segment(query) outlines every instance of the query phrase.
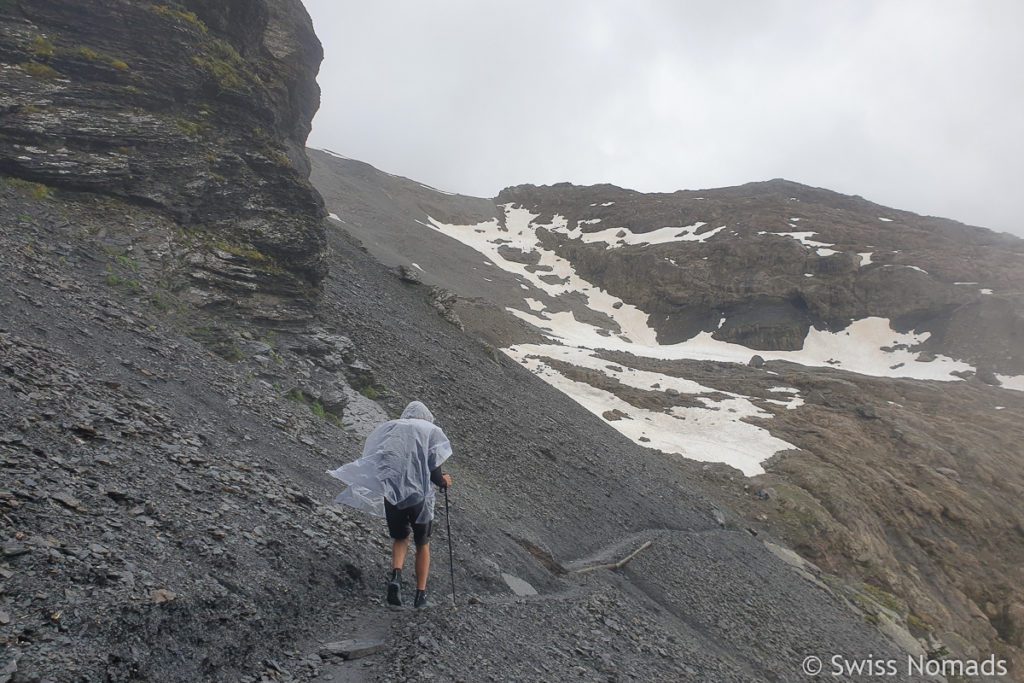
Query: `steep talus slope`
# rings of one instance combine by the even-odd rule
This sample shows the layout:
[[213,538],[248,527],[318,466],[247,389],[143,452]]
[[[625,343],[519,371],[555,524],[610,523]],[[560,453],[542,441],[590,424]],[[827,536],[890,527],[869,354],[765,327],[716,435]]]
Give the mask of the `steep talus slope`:
[[[1024,637],[1024,536],[1020,512],[1024,486],[1020,466],[1020,379],[1021,241],[1014,237],[882,207],[860,199],[777,180],[724,189],[646,195],[610,186],[511,187],[494,200],[494,216],[482,206],[461,219],[456,212],[467,202],[354,162],[311,150],[314,183],[323,189],[338,223],[392,265],[416,263],[423,282],[452,288],[461,296],[455,307],[470,333],[500,348],[640,445],[688,456],[667,461],[724,498],[757,531],[778,534],[807,559],[863,588],[852,597],[875,620],[886,621],[885,607],[906,624],[923,646],[966,658],[996,652],[1020,666]],[[357,206],[361,220],[346,224],[344,214]],[[330,195],[332,187],[347,187],[348,193]]]
[[[414,640],[425,648],[396,651],[386,671],[415,676],[424,671],[447,677],[544,680],[567,671],[587,677],[616,674],[667,680],[797,679],[802,657],[823,651],[892,651],[854,618],[836,595],[801,578],[770,554],[761,540],[715,510],[717,506],[679,468],[675,458],[643,449],[604,427],[600,420],[511,361],[445,323],[426,303],[428,287],[405,282],[362,255],[361,245],[339,229],[331,240],[341,262],[337,277],[328,278],[322,311],[327,319],[338,321],[374,370],[379,389],[391,395],[394,407],[415,396],[430,404],[456,449],[449,469],[458,484],[452,491],[456,576],[460,593],[476,592],[481,603],[394,625],[397,641]],[[627,554],[647,539],[654,543],[620,574],[573,575],[567,570]],[[541,595],[512,602],[499,577],[502,571],[527,579]],[[438,591],[446,590],[443,559],[438,566]]]
[[[61,189],[94,192],[161,209],[204,238],[192,247],[174,283],[192,303],[229,309],[242,306],[282,321],[309,318],[309,307],[300,296],[325,275],[322,201],[309,184],[304,144],[319,99],[315,75],[322,53],[306,12],[298,0],[211,2],[200,0],[171,4],[112,0],[33,0],[0,6],[0,172]],[[166,240],[171,236],[154,233],[152,240]]]
[[[298,637],[337,625],[345,600],[365,597],[360,558],[384,551],[378,528],[340,517],[325,506],[330,499],[321,473],[342,454],[356,453],[359,441],[314,415],[307,404],[286,399],[286,393],[309,386],[310,364],[278,335],[276,362],[268,357],[267,331],[250,322],[225,323],[192,311],[161,306],[155,279],[108,251],[82,226],[102,218],[110,234],[128,238],[137,222],[149,231],[160,218],[142,210],[56,195],[36,200],[27,189],[0,184],[0,253],[0,500],[2,552],[0,563],[0,638],[4,647],[4,680],[15,671],[17,680],[243,680],[243,674],[263,672],[263,659],[287,657]],[[229,362],[195,339],[199,324],[207,326],[199,336],[230,335],[238,351]]]
[[[803,656],[829,652],[898,656],[898,651],[829,591],[816,587],[770,555],[761,542],[725,517],[720,527],[711,501],[666,457],[641,450],[510,360],[500,358],[441,318],[427,301],[428,288],[403,282],[340,233],[335,234],[332,270],[319,308],[320,327],[293,333],[159,305],[155,279],[108,250],[83,225],[106,215],[109,235],[130,241],[136,223],[150,231],[162,218],[146,210],[57,193],[38,200],[29,188],[4,184],[0,293],[2,508],[1,638],[22,680],[108,677],[112,680],[307,679],[330,666],[317,656],[319,642],[360,632],[369,622],[392,629],[374,671],[505,677],[544,679],[573,673],[635,675],[655,680],[797,678]],[[323,472],[358,455],[364,426],[344,430],[321,402],[309,403],[330,379],[362,386],[379,400],[377,422],[412,398],[427,400],[456,444],[452,517],[461,610],[393,615],[378,605],[388,557],[382,522],[327,505],[336,488]],[[575,577],[564,572],[575,560],[626,553],[643,539],[655,544],[619,575],[602,572]],[[541,595],[518,602],[502,579],[503,571],[528,580]],[[438,551],[432,590],[443,600],[446,561]],[[336,409],[342,424],[361,406],[351,397]],[[228,359],[208,351],[228,344]],[[422,649],[407,648],[411,631]]]

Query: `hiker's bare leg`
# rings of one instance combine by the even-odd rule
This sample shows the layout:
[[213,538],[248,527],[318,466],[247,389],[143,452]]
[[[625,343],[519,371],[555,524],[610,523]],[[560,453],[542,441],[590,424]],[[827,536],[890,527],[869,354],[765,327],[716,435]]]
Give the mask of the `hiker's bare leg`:
[[409,545],[409,537],[401,540],[394,540],[392,556],[393,560],[392,565],[393,569],[401,569],[403,568]]
[[415,567],[417,580],[417,590],[426,590],[427,579],[430,563],[430,548],[429,543],[416,547]]

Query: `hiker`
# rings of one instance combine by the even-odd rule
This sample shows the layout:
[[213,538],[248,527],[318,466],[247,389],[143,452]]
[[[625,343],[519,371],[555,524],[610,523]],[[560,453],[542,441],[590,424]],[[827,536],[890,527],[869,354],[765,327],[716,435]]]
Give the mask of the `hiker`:
[[431,532],[435,494],[432,484],[444,489],[452,485],[451,477],[441,472],[441,466],[452,453],[450,442],[441,429],[435,425],[433,416],[423,403],[414,400],[408,404],[399,419],[386,422],[375,429],[367,438],[361,458],[327,473],[350,485],[334,500],[386,518],[390,536],[393,540],[392,557],[392,573],[387,588],[387,603],[401,607],[402,570],[409,545],[410,526],[416,549],[415,565],[417,588],[414,603],[415,608],[429,607],[425,592],[430,562],[429,543]]

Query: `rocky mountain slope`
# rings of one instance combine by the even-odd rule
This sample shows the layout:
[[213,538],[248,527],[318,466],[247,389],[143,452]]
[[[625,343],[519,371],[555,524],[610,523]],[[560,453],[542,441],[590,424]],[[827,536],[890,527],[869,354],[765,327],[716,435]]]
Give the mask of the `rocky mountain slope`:
[[[325,275],[323,211],[319,197],[309,184],[304,144],[320,95],[314,78],[323,53],[300,1],[217,2],[198,0],[169,4],[105,0],[71,3],[64,0],[34,0],[0,5],[0,57],[5,67],[0,74],[0,172],[32,182],[119,199],[138,206],[152,207],[175,219],[197,242],[179,272],[165,274],[176,288],[189,287],[183,296],[195,305],[233,310],[247,306],[257,315],[287,321],[309,319],[303,295]],[[152,242],[169,239],[158,230]]]
[[[806,656],[891,657],[924,654],[919,642],[898,629],[901,615],[856,587],[830,588],[827,577],[744,524],[674,457],[641,448],[525,369],[437,314],[447,298],[384,268],[343,229],[323,225],[323,205],[305,178],[304,138],[316,103],[313,78],[320,50],[297,0],[155,4],[110,0],[79,2],[5,0],[0,6],[0,545],[0,681],[493,679],[798,680]],[[450,568],[438,551],[431,591],[442,604],[448,569],[458,584],[458,609],[386,612],[380,602],[389,549],[382,522],[330,504],[336,488],[323,472],[357,456],[366,431],[416,398],[428,402],[456,446],[451,518],[456,561]],[[369,637],[376,654],[348,664],[335,655],[360,648],[327,643]],[[651,545],[619,570],[574,571],[616,560],[649,541]],[[467,200],[455,216],[487,217],[486,202]],[[508,325],[541,340],[519,320]]]
[[779,181],[716,190],[649,196],[610,186],[511,187],[489,201],[446,194],[327,152],[311,151],[314,184],[323,192],[333,222],[361,238],[369,250],[406,275],[460,294],[451,308],[471,333],[504,351],[638,444],[684,456],[676,464],[726,498],[754,529],[778,534],[816,565],[888,595],[920,636],[940,640],[949,651],[973,656],[994,651],[1019,659],[1024,640],[1024,526],[1020,462],[1021,370],[1021,239],[881,207],[865,200]]

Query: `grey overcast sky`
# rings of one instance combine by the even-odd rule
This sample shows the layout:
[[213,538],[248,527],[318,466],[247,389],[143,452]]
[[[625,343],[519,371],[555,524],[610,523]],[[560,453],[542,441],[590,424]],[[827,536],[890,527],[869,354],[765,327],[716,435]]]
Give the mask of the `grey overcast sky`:
[[448,191],[490,198],[510,184],[609,183],[646,192],[718,187],[779,177],[866,198],[892,207],[1024,235],[1024,2],[1017,0],[395,0],[386,2],[304,0],[326,53],[319,77],[323,100],[308,143]]

